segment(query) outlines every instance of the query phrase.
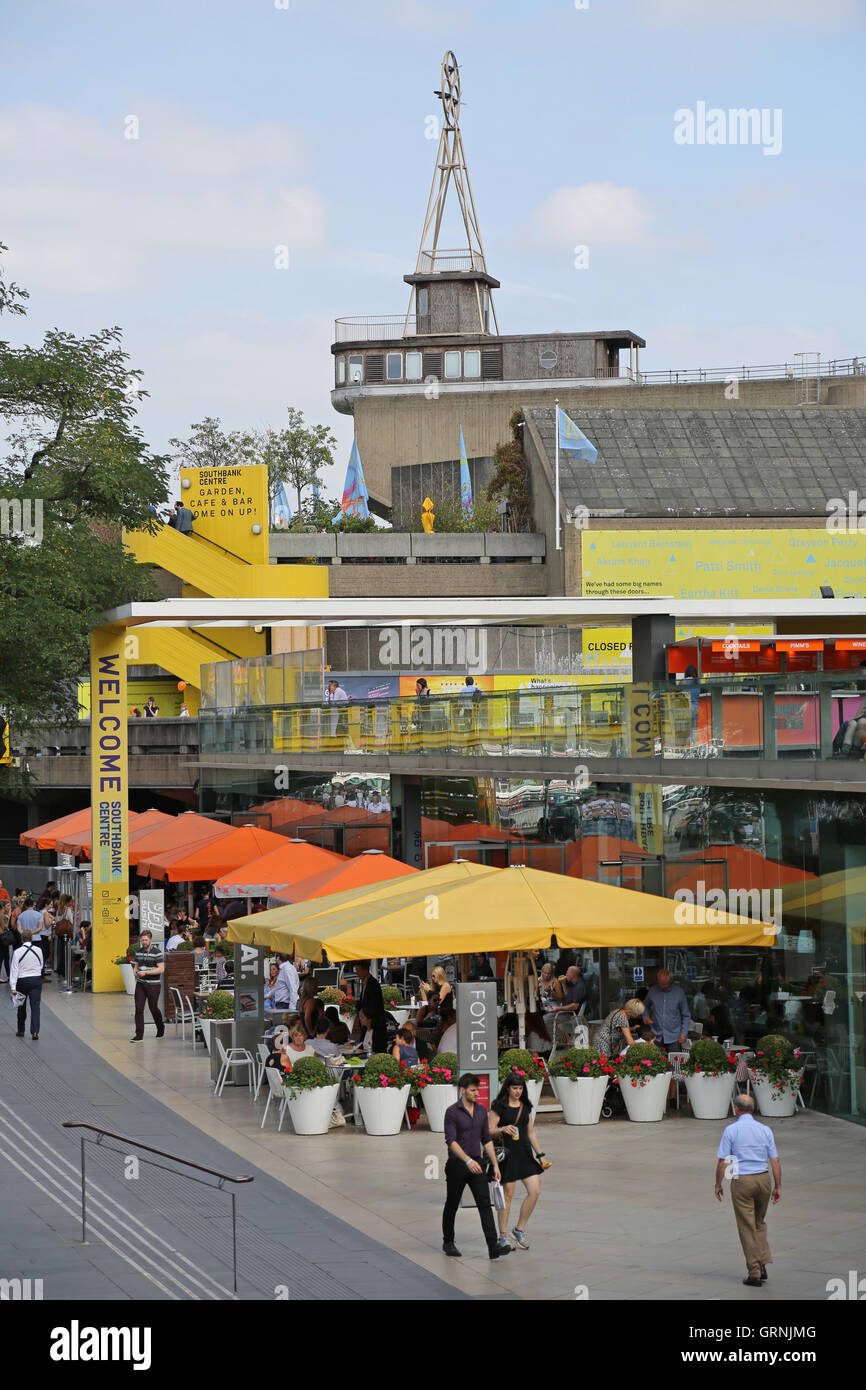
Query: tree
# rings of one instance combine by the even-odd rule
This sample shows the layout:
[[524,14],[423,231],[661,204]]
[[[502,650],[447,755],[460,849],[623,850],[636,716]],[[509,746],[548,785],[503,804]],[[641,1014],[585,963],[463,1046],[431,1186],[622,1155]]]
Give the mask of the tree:
[[[8,452],[0,462],[0,594],[4,622],[0,628],[0,707],[11,725],[13,742],[18,746],[32,722],[78,717],[76,684],[89,665],[89,634],[102,612],[127,601],[159,596],[146,571],[137,566],[123,545],[121,529],[151,529],[155,523],[155,508],[168,501],[164,458],[150,452],[135,422],[136,402],[143,395],[140,372],[131,368],[116,326],[81,338],[55,329],[47,333],[41,346],[15,346],[0,340],[0,417],[5,421]],[[0,312],[22,314],[27,292],[5,281],[0,266]]]
[[296,517],[303,517],[305,512],[302,494],[308,488],[319,489],[322,485],[320,474],[322,468],[333,465],[333,451],[336,446],[336,439],[331,430],[323,425],[306,426],[303,413],[292,407],[288,407],[289,426],[281,430],[271,429],[246,433],[244,437],[248,460],[267,464],[269,472],[269,492],[272,500],[281,482],[293,488],[297,499]]
[[190,427],[192,432],[188,440],[172,438],[168,442],[176,451],[172,458],[181,465],[193,468],[210,468],[231,467],[254,461],[246,456],[245,445],[246,436],[238,431],[225,434],[219,418],[208,417]]

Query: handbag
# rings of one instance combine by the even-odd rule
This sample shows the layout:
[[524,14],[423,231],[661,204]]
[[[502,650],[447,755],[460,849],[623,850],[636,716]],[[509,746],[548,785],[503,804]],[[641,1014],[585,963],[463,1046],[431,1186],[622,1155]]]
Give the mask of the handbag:
[[506,1206],[504,1191],[501,1182],[497,1181],[492,1181],[492,1192],[493,1206],[496,1211],[504,1211]]

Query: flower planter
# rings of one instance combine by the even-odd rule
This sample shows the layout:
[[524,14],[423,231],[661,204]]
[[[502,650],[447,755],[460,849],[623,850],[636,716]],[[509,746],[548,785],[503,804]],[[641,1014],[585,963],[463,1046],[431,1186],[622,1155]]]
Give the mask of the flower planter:
[[603,1102],[608,1083],[608,1077],[579,1077],[574,1079],[556,1076],[551,1078],[551,1083],[558,1101],[561,1105],[565,1123],[571,1125],[591,1125],[599,1122]]
[[328,1132],[330,1119],[336,1102],[340,1083],[335,1084],[298,1092],[295,1098],[288,1097],[288,1109],[294,1131],[297,1135],[316,1135]]
[[[218,1036],[227,1053],[234,1044],[234,1019],[209,1019],[209,1029],[208,1046],[210,1054],[210,1069],[211,1079],[214,1083],[218,1080],[222,1065],[222,1060],[214,1039]],[[239,1068],[231,1068],[227,1074],[226,1085],[247,1083],[247,1070]],[[242,1083],[237,1083],[240,1076]]]
[[665,1114],[671,1078],[671,1073],[663,1073],[646,1078],[643,1084],[633,1085],[630,1077],[620,1077],[620,1087],[629,1119],[636,1122],[653,1122],[662,1120]]
[[207,1051],[210,1053],[211,1049],[211,1038],[210,1029],[212,1020],[208,1019],[200,1018],[197,1021],[202,1033]]
[[395,1021],[398,1028],[402,1027],[409,1019],[411,1010],[407,1007],[402,1007],[386,1006],[386,1011]]
[[427,1117],[430,1130],[436,1132],[444,1132],[444,1120],[445,1112],[449,1106],[456,1103],[459,1097],[459,1092],[457,1086],[436,1084],[426,1086],[421,1092],[421,1098]]
[[544,1082],[543,1080],[535,1080],[527,1078],[526,1083],[528,1097],[533,1109],[537,1111]]
[[365,1130],[371,1135],[394,1135],[399,1133],[411,1089],[408,1084],[402,1087],[384,1087],[378,1088],[356,1087],[356,1096]]
[[122,964],[119,966],[126,994],[130,996],[134,995],[136,986],[136,982],[134,972],[134,967],[130,964]]
[[760,1113],[769,1117],[789,1117],[794,1115],[796,1108],[796,1093],[802,1081],[805,1068],[788,1071],[788,1080],[780,1085],[750,1068],[749,1072],[751,1085]]
[[687,1094],[693,1117],[699,1119],[716,1120],[725,1118],[729,1111],[736,1082],[735,1073],[721,1073],[717,1075],[706,1075],[697,1072],[693,1075],[684,1076]]

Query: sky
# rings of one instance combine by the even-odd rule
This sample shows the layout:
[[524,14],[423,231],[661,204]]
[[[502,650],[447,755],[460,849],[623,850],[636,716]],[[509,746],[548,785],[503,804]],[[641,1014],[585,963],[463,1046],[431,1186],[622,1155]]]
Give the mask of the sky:
[[[8,244],[7,273],[31,291],[28,319],[6,321],[4,337],[33,343],[51,326],[82,334],[116,324],[150,394],[139,410],[144,435],[157,452],[207,414],[231,428],[281,427],[289,405],[335,430],[338,462],[327,482],[339,494],[351,444],[352,422],[331,408],[333,319],[340,316],[404,314],[433,171],[436,141],[430,138],[443,52],[453,48],[460,65],[463,99],[461,125],[489,271],[503,283],[495,301],[502,333],[631,329],[647,340],[644,370],[777,363],[809,350],[825,358],[866,356],[863,255],[866,196],[863,150],[866,25],[862,0],[594,0],[215,0],[32,0],[6,7],[0,137],[0,240]],[[753,144],[728,142],[727,112],[738,107],[764,111],[765,131]],[[725,143],[710,143],[699,104],[725,113]]]

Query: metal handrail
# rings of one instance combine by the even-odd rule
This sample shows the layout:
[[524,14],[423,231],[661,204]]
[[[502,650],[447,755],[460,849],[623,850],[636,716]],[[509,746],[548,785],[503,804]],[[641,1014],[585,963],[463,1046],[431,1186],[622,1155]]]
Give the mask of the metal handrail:
[[[254,1175],[228,1175],[198,1163],[86,1122],[63,1121],[62,1128],[87,1130],[97,1135],[95,1144],[101,1146],[103,1139],[113,1139],[127,1147],[132,1147],[196,1170],[218,1180],[216,1184],[202,1183],[213,1190],[223,1190],[225,1182],[237,1184],[254,1182]],[[85,1143],[89,1141],[85,1135],[80,1135],[81,1176],[81,1200],[82,1244],[87,1242],[86,1213],[86,1184]],[[232,1215],[233,1278],[233,1291],[237,1293],[237,1225],[236,1194],[231,1191]],[[162,1171],[174,1172],[148,1159],[141,1160]],[[203,1180],[190,1174],[178,1174],[201,1184]],[[121,1152],[112,1148],[110,1152]]]
[[340,318],[335,320],[335,342],[370,341],[411,336],[417,332],[417,317],[413,315],[408,316],[404,313],[382,316],[365,316],[354,318]]
[[707,382],[783,379],[798,381],[829,377],[866,375],[866,355],[833,360],[804,370],[804,363],[790,362],[754,366],[742,365],[726,369],[714,368],[670,369],[639,373],[638,380],[640,385],[680,384]]

